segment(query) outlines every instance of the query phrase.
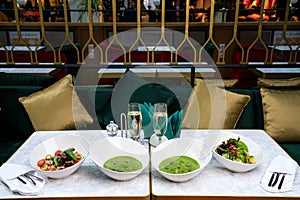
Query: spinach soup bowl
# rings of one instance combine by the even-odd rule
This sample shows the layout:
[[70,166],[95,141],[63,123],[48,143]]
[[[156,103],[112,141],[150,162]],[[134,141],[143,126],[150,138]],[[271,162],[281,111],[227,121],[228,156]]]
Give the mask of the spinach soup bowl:
[[[30,163],[34,169],[35,169],[40,173],[49,178],[56,179],[61,179],[66,177],[72,174],[77,170],[78,170],[88,155],[89,153],[89,147],[90,145],[88,140],[81,136],[76,134],[65,134],[53,137],[44,141],[35,147],[31,153],[30,158]],[[62,159],[57,157],[61,156],[65,157]]]
[[151,161],[153,168],[159,172],[162,176],[171,181],[176,182],[184,182],[189,180],[197,176],[200,172],[204,170],[209,163],[212,157],[212,154],[208,147],[200,140],[195,138],[189,137],[182,138],[177,138],[166,141],[158,145],[155,149],[151,151]]
[[[264,157],[264,153],[261,147],[256,143],[247,137],[236,133],[226,132],[221,135],[216,145],[213,149],[213,155],[216,160],[223,166],[229,170],[235,172],[247,172],[254,169],[260,165],[263,161]],[[235,153],[240,152],[242,153]]]
[[128,138],[116,137],[105,137],[94,142],[90,149],[90,155],[92,160],[99,169],[105,174],[111,178],[115,180],[122,181],[126,181],[134,178],[141,174],[149,164],[149,154],[147,148],[136,141]]

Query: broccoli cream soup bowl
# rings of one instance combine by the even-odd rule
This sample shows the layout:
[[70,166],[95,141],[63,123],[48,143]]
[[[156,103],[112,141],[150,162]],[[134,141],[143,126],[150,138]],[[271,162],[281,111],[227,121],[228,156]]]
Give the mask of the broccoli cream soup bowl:
[[100,169],[105,174],[113,179],[123,181],[132,179],[139,175],[149,164],[149,158],[148,149],[143,146],[137,142],[130,139],[118,137],[107,137],[96,141],[92,145],[90,149],[90,155],[93,161]]
[[53,137],[41,143],[35,147],[31,154],[30,159],[30,163],[32,166],[34,168],[42,174],[50,178],[57,179],[64,178],[70,175],[76,171],[81,165],[83,163],[89,152],[89,142],[85,138],[78,135],[60,135],[62,136]]
[[164,142],[159,145],[152,151],[151,156],[151,162],[154,169],[158,171],[162,176],[172,181],[177,182],[182,182],[187,181],[193,178],[197,175],[207,166],[210,161],[212,157],[212,153],[204,143],[200,140],[193,138],[176,138]]
[[217,145],[213,149],[213,154],[215,159],[222,165],[229,170],[235,172],[247,172],[254,169],[262,163],[264,156],[263,149],[254,142],[248,138],[234,133],[227,133],[222,134],[218,140]]

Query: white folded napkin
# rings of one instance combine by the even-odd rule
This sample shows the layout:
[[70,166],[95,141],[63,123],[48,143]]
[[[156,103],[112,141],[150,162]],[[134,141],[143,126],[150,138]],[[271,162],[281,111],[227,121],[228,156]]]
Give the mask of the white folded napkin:
[[4,163],[0,168],[0,179],[12,192],[17,193],[24,195],[37,195],[43,187],[45,184],[46,180],[35,171],[31,168],[27,166],[15,164]]
[[[152,136],[150,138],[150,144],[155,147],[159,145],[160,143],[159,144],[159,139],[157,135],[156,134],[152,134]],[[168,139],[165,135],[161,137],[161,142],[167,141]]]
[[298,165],[295,161],[290,158],[289,158],[279,155],[271,161],[264,175],[261,180],[260,184],[262,188],[269,192],[284,192],[291,191],[293,186],[294,179],[297,171]]

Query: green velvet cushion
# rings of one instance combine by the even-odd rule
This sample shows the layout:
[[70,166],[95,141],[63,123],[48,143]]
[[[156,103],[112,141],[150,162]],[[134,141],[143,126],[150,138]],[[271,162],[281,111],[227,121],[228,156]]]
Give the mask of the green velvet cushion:
[[[18,98],[23,96],[27,96],[43,89],[43,87],[39,86],[0,86],[0,109],[1,107],[0,115],[1,137],[9,137],[26,138],[35,131],[27,114],[27,113],[22,105],[18,100]],[[46,115],[48,113],[42,113],[42,115]]]
[[[164,102],[168,104],[168,111],[169,115],[170,115],[179,110],[183,109],[188,97],[191,90],[191,87],[175,86],[167,87],[154,83],[150,83],[146,80],[138,76],[130,71],[128,71],[122,79],[120,79],[115,88],[98,86],[97,88],[90,91],[89,95],[93,103],[94,100],[96,113],[99,122],[102,128],[103,128],[112,120],[116,121],[119,125],[120,115],[122,112],[127,113],[127,104],[130,102],[149,103]],[[117,110],[117,115],[115,119],[111,110],[112,106]]]
[[[135,91],[131,97],[130,102],[137,102],[143,104],[147,103],[153,105],[158,102],[162,102],[168,104],[168,112],[169,120],[175,121],[168,125],[168,129],[166,135],[169,139],[180,136],[178,129],[182,128],[181,127],[181,123],[182,110],[181,106],[179,102],[180,98],[187,98],[183,99],[186,103],[188,95],[186,95],[183,97],[181,95],[189,93],[188,87],[186,90],[176,90],[176,88],[168,88],[164,86],[152,83],[144,85],[139,88]],[[143,123],[143,127],[144,126],[148,127],[144,131],[147,138],[151,136],[151,125]],[[176,123],[179,117],[180,122]],[[178,97],[174,94],[177,93]],[[145,116],[143,113],[143,117]]]
[[84,106],[90,115],[93,117],[94,121],[94,126],[89,126],[90,128],[92,127],[99,128],[98,123],[102,129],[105,129],[106,125],[112,120],[114,120],[111,110],[111,99],[114,88],[110,86],[101,86],[97,85],[99,86],[76,86],[75,89],[81,102]]
[[175,111],[180,110],[179,102],[176,98],[175,94],[169,89],[164,86],[163,86],[156,84],[149,83],[149,84],[144,85],[139,88],[135,91],[131,97],[130,102],[135,102],[142,103],[147,102],[152,104],[153,105],[158,102],[166,103],[168,106],[168,113],[169,115],[174,113]]
[[264,128],[263,119],[263,115],[261,99],[260,94],[258,89],[243,89],[231,88],[227,88],[227,90],[240,94],[249,95],[251,99],[250,100],[248,104],[245,108],[236,126],[236,129],[262,129]]
[[178,110],[182,109],[181,110],[185,108],[186,104],[187,104],[188,98],[189,97],[192,90],[192,87],[190,86],[169,86],[168,88],[175,94],[177,99],[180,104],[180,109],[178,109]]
[[35,76],[31,75],[15,74],[4,73],[0,73],[0,85],[11,85],[30,86],[40,86],[47,87],[57,81],[57,77],[53,76]]
[[[165,102],[168,104],[168,110],[170,115],[177,111],[183,109],[188,97],[190,92],[190,88],[175,87],[171,87],[171,89],[169,89],[163,86],[155,84],[146,84],[136,90],[130,98],[130,102],[137,102],[141,103],[148,102],[146,103]],[[113,88],[107,87],[99,87],[99,86],[95,89],[91,89],[89,93],[91,100],[95,102],[94,106],[98,121],[102,128],[104,129],[107,124],[112,120],[116,120],[113,116],[111,109],[111,99],[113,91]],[[171,90],[175,91],[178,95],[177,98]],[[90,113],[88,106],[85,106]],[[80,98],[81,97],[80,93],[77,89]],[[179,102],[183,102],[181,106]],[[122,96],[120,94],[120,99]],[[152,95],[157,94],[159,95]]]
[[111,87],[105,87],[99,86],[95,89],[93,89],[89,91],[89,96],[92,102],[96,102],[95,103],[94,107],[98,122],[104,130],[105,127],[113,118],[111,110],[111,98],[113,90],[113,88]]
[[[140,77],[136,74],[133,72],[129,70],[123,75],[121,79],[119,79],[114,88],[111,98],[110,102],[106,105],[106,109],[113,109],[112,114],[114,121],[118,124],[120,124],[120,114],[123,113],[127,113],[127,106],[129,102],[132,102],[131,99],[132,96],[138,88],[148,83],[146,80]],[[108,123],[109,121],[105,122]],[[144,102],[139,102],[142,103]]]

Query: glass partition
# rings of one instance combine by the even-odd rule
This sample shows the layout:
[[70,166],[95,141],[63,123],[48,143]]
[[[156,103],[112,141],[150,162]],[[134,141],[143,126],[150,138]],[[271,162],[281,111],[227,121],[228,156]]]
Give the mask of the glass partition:
[[[0,7],[0,26],[5,29],[7,36],[10,31],[14,31],[15,39],[11,44],[1,39],[0,44],[2,61],[13,65],[16,60],[15,49],[6,47],[25,45],[29,53],[30,63],[39,63],[38,53],[39,46],[46,46],[46,51],[53,53],[53,63],[60,64],[64,62],[62,54],[68,45],[77,56],[77,64],[83,63],[91,48],[97,47],[99,51],[103,53],[99,60],[99,64],[107,64],[107,49],[102,49],[97,45],[109,36],[108,32],[112,33],[112,37],[117,41],[117,33],[123,30],[136,29],[137,33],[137,40],[141,40],[142,36],[139,31],[144,27],[155,27],[161,29],[160,39],[164,39],[166,33],[165,28],[178,29],[185,34],[182,43],[188,37],[197,33],[204,36],[201,43],[202,46],[196,49],[192,46],[194,58],[191,62],[197,64],[201,63],[201,54],[203,50],[212,49],[212,56],[215,62],[220,65],[229,64],[249,64],[249,62],[261,62],[266,65],[275,62],[285,62],[289,64],[296,64],[300,62],[298,51],[300,42],[299,34],[300,30],[299,14],[300,10],[300,1],[294,0],[283,1],[275,0],[188,0],[184,1],[178,0],[23,0],[2,0]],[[38,44],[34,43],[35,48],[29,48],[31,44],[22,32],[26,31],[32,27],[39,30],[40,37]],[[64,35],[59,45],[54,45],[53,37],[49,37],[49,29],[53,30],[58,29]],[[169,48],[172,56],[167,61],[173,64],[178,64],[178,49]],[[133,46],[124,50],[124,44],[118,44],[124,53],[134,51]],[[147,49],[148,57],[154,57],[154,51]],[[148,58],[145,63],[152,64],[157,61]],[[131,58],[124,60],[124,64],[132,64]],[[106,47],[111,49],[113,43],[109,43]],[[102,39],[96,38],[103,34]],[[167,42],[166,46],[172,46]],[[14,22],[13,25],[7,22]]]

